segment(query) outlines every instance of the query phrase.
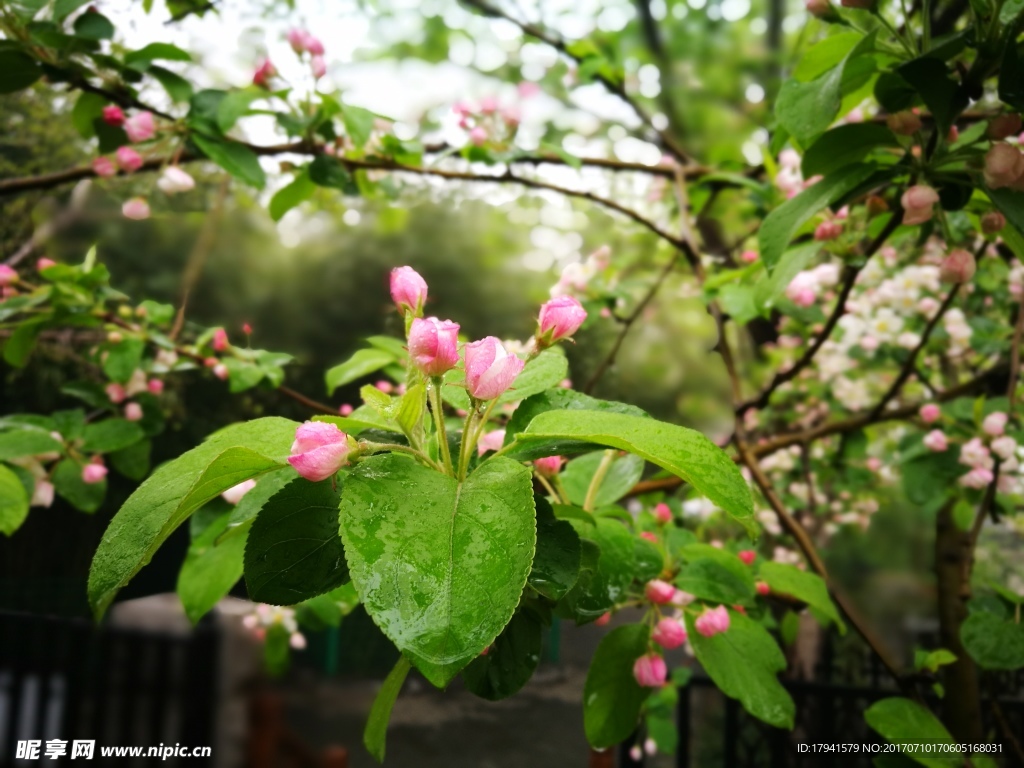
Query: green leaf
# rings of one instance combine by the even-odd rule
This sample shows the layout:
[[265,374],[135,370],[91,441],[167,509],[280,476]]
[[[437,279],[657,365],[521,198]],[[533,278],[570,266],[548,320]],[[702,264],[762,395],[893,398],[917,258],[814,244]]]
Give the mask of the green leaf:
[[211,138],[194,132],[191,137],[196,146],[210,159],[233,176],[243,182],[258,189],[262,189],[266,182],[266,177],[258,158],[252,150],[240,143],[234,141]]
[[998,82],[998,92],[1000,100],[1018,110],[1024,110],[1024,60],[1022,60],[1015,40],[1010,39],[1005,47]]
[[364,733],[364,745],[374,759],[382,763],[385,757],[386,733],[391,712],[410,669],[410,662],[403,656],[398,661],[385,680],[375,699],[370,711]]
[[[568,362],[560,350],[549,349],[541,352],[538,356],[527,362],[523,370],[516,378],[512,386],[497,399],[498,405],[525,399],[556,386],[568,376]],[[447,402],[457,408],[467,410],[470,406],[468,392],[461,385],[464,381],[464,371],[454,369],[445,379],[448,385],[443,388],[443,396]]]
[[304,168],[295,175],[291,182],[277,191],[270,200],[268,208],[271,217],[274,221],[278,221],[290,210],[310,198],[316,190],[316,186],[309,177],[308,169]]
[[15,472],[5,465],[0,464],[0,533],[10,537],[22,524],[28,515],[30,499],[27,490]]
[[628,738],[636,728],[641,707],[649,692],[636,682],[633,673],[633,664],[648,651],[648,627],[641,624],[631,624],[613,630],[603,637],[593,657],[586,680],[583,695],[585,732],[589,743],[598,750],[614,746]]
[[128,382],[135,370],[140,368],[145,345],[141,339],[133,338],[128,338],[116,343],[109,343],[103,346],[104,357],[102,363],[103,372],[114,382],[123,383]]
[[581,546],[580,539],[572,525],[555,517],[550,505],[543,497],[535,497],[537,521],[537,546],[528,582],[533,589],[549,599],[559,601],[573,587],[578,578],[581,564]]
[[340,496],[331,479],[316,483],[298,477],[282,488],[263,505],[249,532],[245,553],[245,578],[251,600],[278,605],[292,605],[330,591],[348,581],[348,571],[343,547],[338,532],[338,511]]
[[758,236],[761,257],[769,271],[773,270],[798,229],[814,215],[866,182],[874,174],[875,166],[868,164],[857,164],[840,169],[814,184],[769,213],[762,223]]
[[255,486],[249,490],[235,506],[229,516],[226,530],[223,535],[225,538],[248,530],[248,523],[254,520],[267,501],[286,485],[299,476],[294,469],[289,465],[267,473],[258,478]]
[[[904,744],[916,745],[922,742],[938,745],[954,745],[954,741],[943,725],[928,709],[908,699],[897,697],[892,697],[875,702],[865,712],[864,717],[868,725],[886,739],[897,746]],[[932,768],[948,768],[950,762],[948,757],[932,756],[915,751],[905,753],[907,757],[922,765]]]
[[91,566],[88,588],[90,603],[96,616],[101,617],[118,592],[149,560],[166,538],[197,509],[211,499],[240,482],[285,465],[297,424],[287,419],[269,417],[231,426],[212,435],[206,442],[162,466],[131,495],[110,523],[101,541]]
[[525,466],[505,458],[491,459],[473,472],[463,483],[396,454],[372,456],[358,464],[346,478],[341,507],[341,532],[352,578],[367,611],[380,628],[435,686],[442,687],[497,637],[512,615],[520,599],[535,553],[535,518],[531,473]]
[[141,481],[149,473],[152,444],[150,440],[144,439],[124,449],[111,453],[109,457],[113,466],[119,473],[132,480]]
[[[638,456],[629,454],[614,459],[603,478],[594,499],[593,508],[597,509],[614,503],[627,494],[642,476],[645,462]],[[595,473],[605,457],[605,451],[599,451],[575,458],[567,464],[560,478],[570,500],[574,504],[582,506]]]
[[841,125],[825,133],[808,148],[802,159],[802,173],[806,179],[816,175],[828,175],[846,166],[861,162],[871,150],[880,147],[888,147],[899,146],[896,138],[886,125],[867,122]]
[[809,82],[818,78],[842,62],[863,38],[862,34],[855,32],[844,32],[828,36],[807,50],[800,59],[793,71],[793,78],[802,82]]
[[176,589],[187,616],[194,624],[215,606],[218,601],[228,594],[243,575],[243,557],[246,539],[245,535],[235,536],[218,541],[228,524],[229,514],[222,514],[196,538],[192,540],[184,562],[179,572]]
[[[581,571],[576,583],[558,606],[559,616],[575,619],[578,624],[595,620],[627,597],[628,589],[633,580],[636,569],[636,559],[633,535],[620,521],[604,518],[592,518],[584,522],[575,518],[568,520],[581,540]],[[588,543],[597,553],[597,563],[585,564]]]
[[120,450],[133,445],[144,438],[143,430],[137,423],[118,418],[110,418],[102,421],[86,425],[83,434],[82,451],[89,453],[107,453]]
[[755,594],[755,585],[751,570],[733,553],[705,544],[698,543],[684,546],[679,553],[686,561],[675,581],[677,587],[701,599],[728,604],[751,605]]
[[90,0],[55,0],[53,7],[53,18],[57,21],[61,21],[82,6],[88,3]]
[[102,116],[102,110],[106,103],[105,99],[94,93],[84,91],[79,95],[71,114],[71,122],[83,139],[89,139],[95,135],[93,121]]
[[309,174],[312,181],[319,186],[339,189],[346,195],[355,196],[360,193],[354,181],[352,175],[337,158],[324,154],[318,154],[309,166]]
[[745,615],[730,610],[730,628],[709,638],[696,631],[693,614],[686,614],[688,634],[697,659],[718,687],[727,695],[738,700],[749,714],[775,727],[792,729],[795,711],[794,702],[786,690],[779,682],[776,675],[786,668],[786,660],[781,650],[766,629]]
[[107,483],[105,479],[98,483],[86,484],[82,478],[82,470],[85,463],[68,458],[61,461],[55,466],[51,476],[56,492],[79,510],[86,513],[93,513],[101,507],[106,493]]
[[539,664],[542,647],[542,624],[531,610],[519,609],[485,655],[479,656],[464,669],[462,674],[466,687],[477,696],[490,701],[497,701],[515,694],[527,683]]
[[758,308],[763,311],[773,308],[777,300],[781,297],[792,280],[800,271],[804,270],[821,250],[821,243],[815,241],[785,251],[772,273],[765,272],[755,287],[754,300]]
[[125,65],[136,69],[145,70],[154,60],[164,60],[189,62],[193,59],[188,52],[172,44],[166,43],[151,43],[138,50],[129,52],[124,56]]
[[815,612],[828,618],[843,632],[844,626],[837,609],[830,597],[825,582],[816,574],[801,570],[793,566],[774,562],[766,562],[761,565],[759,573],[761,578],[768,583],[772,593],[790,596],[808,604]]
[[631,452],[677,475],[718,506],[743,523],[752,525],[753,503],[749,489],[739,470],[726,453],[697,431],[651,419],[616,413],[589,411],[549,411],[534,418],[524,432],[517,436],[517,440],[527,443],[532,440],[573,439],[602,444]]
[[226,134],[234,126],[238,119],[245,115],[249,110],[251,103],[266,96],[266,92],[256,87],[250,87],[240,90],[230,91],[220,102],[217,108],[216,122],[220,130]]
[[51,436],[47,430],[26,425],[22,428],[10,429],[0,433],[0,461],[26,456],[63,451],[63,444]]
[[28,320],[17,325],[14,331],[7,339],[3,346],[3,359],[12,366],[18,368],[24,367],[28,361],[35,344],[38,334],[43,330],[43,320]]
[[391,353],[375,348],[358,350],[346,361],[328,370],[325,376],[328,394],[332,394],[339,387],[368,375],[394,362],[395,358]]
[[150,65],[148,71],[163,87],[174,102],[187,102],[193,97],[193,89],[190,82],[173,71],[157,65]]
[[115,31],[114,25],[107,17],[98,12],[90,11],[79,16],[75,21],[73,26],[76,36],[89,40],[108,40],[113,38]]
[[897,70],[900,76],[917,91],[935,119],[939,135],[945,135],[957,116],[968,105],[968,98],[963,87],[950,76],[948,66],[940,58],[922,57],[901,65]]
[[808,82],[800,82],[795,79],[788,79],[784,81],[777,98],[775,106],[775,114],[781,125],[802,145],[806,145],[817,136],[823,133],[834,121],[840,107],[843,67],[841,63],[818,79]]
[[985,187],[984,191],[992,201],[1006,217],[1009,223],[1019,232],[1024,232],[1024,193],[1005,188],[995,189]]
[[375,114],[361,107],[342,104],[341,109],[342,117],[347,134],[357,148],[363,147],[369,139],[373,129],[376,118]]
[[971,657],[983,668],[1010,670],[1024,667],[1024,625],[1015,621],[1013,617],[1003,617],[987,611],[975,611],[968,616],[961,626],[961,639],[965,648]]

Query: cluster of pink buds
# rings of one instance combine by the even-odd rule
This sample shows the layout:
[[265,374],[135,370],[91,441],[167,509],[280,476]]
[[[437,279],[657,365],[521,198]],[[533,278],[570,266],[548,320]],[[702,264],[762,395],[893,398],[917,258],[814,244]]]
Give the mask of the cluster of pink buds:
[[307,30],[293,28],[287,32],[287,39],[294,52],[301,57],[308,54],[310,58],[310,68],[315,79],[319,79],[326,74],[327,69],[324,57],[325,50],[321,41]]
[[262,58],[258,63],[253,75],[252,84],[258,87],[266,90],[270,90],[270,81],[277,76],[278,73],[276,68],[269,58]]
[[[164,382],[157,378],[148,378],[143,370],[136,368],[126,383],[112,382],[106,385],[105,392],[112,405],[123,405],[123,415],[126,420],[133,421],[139,421],[145,416],[142,407],[138,402],[130,401],[136,395],[146,392],[155,395],[162,394],[164,387]],[[108,341],[119,343],[121,339],[121,333],[113,330],[108,336]]]
[[[154,115],[148,111],[139,111],[128,117],[119,105],[107,105],[102,110],[102,119],[110,126],[123,129],[130,143],[139,144],[153,139],[157,130]],[[136,149],[123,144],[115,152],[113,157],[99,156],[92,161],[92,170],[96,176],[107,179],[119,173],[132,174],[144,166],[144,159]],[[158,186],[168,194],[191,189],[195,181],[186,173],[175,167],[167,168]],[[145,197],[137,196],[124,202],[121,213],[130,220],[143,220],[149,218],[151,211]]]
[[1017,191],[1024,191],[1024,154],[1019,147],[1003,142],[997,142],[990,148],[985,157],[984,174],[985,182],[990,188],[995,189],[1007,187]]
[[289,634],[289,645],[296,650],[306,649],[307,643],[305,636],[299,631],[294,609],[286,607],[263,604],[257,604],[253,612],[243,617],[242,624],[247,629],[260,641],[264,640],[269,629],[278,625],[282,626]]
[[940,278],[943,282],[957,284],[969,282],[975,273],[976,263],[974,255],[969,251],[962,249],[954,249],[943,259],[940,265]]
[[914,225],[926,223],[932,218],[934,205],[939,202],[939,195],[934,189],[926,185],[916,185],[906,189],[901,198],[901,204],[904,210],[904,214],[902,222],[905,225]]
[[512,139],[516,132],[521,121],[521,112],[517,105],[501,106],[496,97],[488,96],[475,105],[468,102],[457,102],[452,109],[459,118],[459,127],[467,131],[470,143],[477,147],[492,143],[502,143]]

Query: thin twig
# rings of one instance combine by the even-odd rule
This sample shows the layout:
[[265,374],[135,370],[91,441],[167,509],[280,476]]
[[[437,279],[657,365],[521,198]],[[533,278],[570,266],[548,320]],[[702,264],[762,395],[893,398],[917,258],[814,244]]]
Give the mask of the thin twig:
[[201,274],[203,266],[216,238],[229,185],[227,176],[219,184],[212,208],[204,219],[196,241],[188,257],[182,277],[181,297],[175,319],[168,337],[173,340],[177,338],[183,328],[190,295]]

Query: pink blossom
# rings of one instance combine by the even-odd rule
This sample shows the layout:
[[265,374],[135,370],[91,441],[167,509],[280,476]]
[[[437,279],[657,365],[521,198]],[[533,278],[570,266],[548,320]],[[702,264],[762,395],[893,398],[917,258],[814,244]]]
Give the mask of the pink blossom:
[[651,602],[657,605],[663,605],[671,602],[676,593],[676,588],[671,584],[659,579],[655,579],[647,582],[644,592],[647,599]]
[[936,452],[945,452],[948,448],[948,440],[943,431],[937,429],[931,431],[926,434],[922,441],[923,445],[931,451]]
[[121,107],[114,105],[108,105],[103,107],[102,112],[102,118],[105,123],[113,127],[121,127],[125,122],[125,115]]
[[560,456],[550,456],[538,459],[533,462],[535,471],[540,475],[546,477],[554,477],[560,470],[564,459]]
[[225,351],[229,346],[229,340],[225,328],[216,328],[213,334],[211,345],[215,351]]
[[976,437],[964,444],[961,448],[959,460],[960,463],[970,467],[978,467],[988,469],[994,465],[988,448],[982,443],[981,439]]
[[742,550],[737,553],[737,555],[742,562],[747,565],[752,565],[756,558],[756,552],[753,550]]
[[256,479],[249,479],[235,485],[220,494],[224,500],[231,504],[237,505],[246,494],[256,486]]
[[806,11],[817,18],[822,19],[828,19],[836,14],[829,0],[807,0],[805,7]]
[[306,49],[306,40],[308,33],[304,30],[297,28],[291,28],[286,34],[286,38],[293,51],[297,54],[303,53]]
[[149,218],[150,214],[150,208],[146,200],[141,197],[133,197],[124,203],[122,207],[122,212],[125,217],[132,220],[144,220]]
[[668,504],[661,502],[654,507],[654,515],[660,524],[666,524],[672,522],[674,516],[672,511]]
[[476,146],[483,146],[488,140],[488,134],[485,128],[481,126],[474,126],[469,133],[469,138],[471,143]]
[[1010,113],[997,116],[997,117],[990,119],[986,132],[987,137],[996,141],[1000,141],[1009,137],[1017,134],[1021,131],[1022,121],[1020,115]]
[[550,300],[541,306],[538,323],[538,341],[545,346],[572,336],[580,327],[587,317],[587,313],[578,300],[570,296],[560,296]]
[[873,472],[877,472],[881,469],[882,465],[882,461],[877,457],[869,457],[865,463],[867,469]]
[[836,221],[824,221],[817,225],[814,234],[814,239],[821,242],[833,240],[839,237],[842,233],[842,225]]
[[1024,175],[1024,155],[1018,148],[1003,142],[993,144],[985,156],[984,175],[985,183],[991,188],[996,189],[1015,185]]
[[291,634],[289,638],[289,644],[292,649],[297,650],[304,650],[307,646],[307,641],[304,635],[300,632],[296,631]]
[[428,287],[425,281],[412,267],[402,266],[392,270],[390,276],[390,291],[392,299],[401,312],[410,312],[417,316],[422,315],[422,310],[428,295]]
[[115,404],[119,404],[125,400],[127,396],[125,389],[120,383],[110,383],[105,387],[105,391],[109,400]]
[[675,619],[666,617],[660,620],[651,634],[651,639],[667,650],[672,650],[679,647],[685,643],[687,638],[687,634],[685,629],[680,621]]
[[644,753],[642,747],[638,744],[634,744],[629,751],[630,759],[636,763],[640,763],[643,759]]
[[911,225],[922,224],[930,220],[933,214],[933,206],[940,201],[936,191],[927,185],[916,185],[906,189],[901,198],[901,203],[904,209],[903,225]]
[[928,403],[921,406],[919,410],[919,415],[922,421],[927,424],[935,423],[941,416],[941,411],[939,406],[934,403]]
[[118,148],[115,154],[117,164],[125,173],[131,173],[139,169],[143,164],[143,160],[140,154],[135,150],[127,146],[123,146]]
[[258,87],[269,90],[269,81],[277,75],[277,70],[269,58],[264,58],[258,64],[252,79],[252,83]]
[[102,482],[105,478],[108,472],[107,468],[102,464],[91,461],[82,467],[81,478],[84,483],[89,484],[96,484]]
[[155,134],[155,125],[152,113],[148,111],[144,111],[135,114],[125,120],[124,129],[129,139],[133,143],[138,143],[146,141],[152,138]]
[[129,402],[124,409],[124,418],[129,421],[139,421],[144,417],[142,406],[136,402]]
[[506,431],[503,429],[497,429],[488,432],[481,436],[477,445],[477,452],[481,455],[488,451],[496,451],[500,450],[504,442]]
[[955,284],[968,282],[975,273],[976,265],[974,255],[965,249],[954,249],[942,261],[940,265],[940,279],[945,282]]
[[310,62],[311,71],[314,78],[319,79],[325,76],[327,72],[327,66],[324,57],[320,55],[314,55]]
[[744,250],[740,256],[740,260],[748,264],[754,263],[758,260],[759,256],[757,251],[751,250]]
[[985,417],[982,424],[982,429],[985,434],[992,436],[998,436],[1003,434],[1008,421],[1008,415],[1004,412],[994,412]]
[[507,390],[526,364],[515,355],[508,352],[497,338],[490,336],[467,345],[465,353],[466,383],[471,396],[478,400],[489,400],[497,398]]
[[1008,461],[1013,458],[1017,449],[1017,444],[1015,439],[1007,435],[1003,435],[994,439],[991,443],[991,450],[1004,461]]
[[611,612],[606,612],[603,614],[594,621],[594,626],[604,626],[610,623],[612,616]]
[[717,634],[726,632],[729,628],[730,624],[730,617],[728,611],[725,606],[719,606],[715,608],[705,610],[695,621],[695,627],[699,633],[705,637],[709,638]]
[[151,394],[160,395],[164,390],[164,383],[162,380],[154,378],[149,380],[147,383],[147,389]]
[[313,482],[321,481],[333,476],[340,468],[348,463],[348,456],[351,450],[347,435],[332,423],[307,421],[297,428],[295,440],[292,444],[288,461],[302,477]]
[[811,306],[815,303],[819,286],[814,276],[811,272],[805,271],[799,273],[791,280],[786,289],[785,293],[787,298],[799,307],[807,307]]
[[342,416],[348,416],[352,414],[354,410],[353,405],[346,403],[339,406],[338,412]]
[[497,111],[498,107],[498,100],[493,96],[484,96],[480,102],[480,111],[484,114],[491,114]]
[[0,286],[10,286],[18,281],[18,274],[13,268],[5,264],[0,264]]
[[768,583],[763,581],[756,581],[755,588],[758,594],[762,596],[766,596],[771,593],[770,587]]
[[217,363],[212,368],[212,372],[214,376],[223,381],[228,379],[230,375],[230,372],[227,366],[223,363]]
[[541,88],[537,83],[530,81],[523,81],[517,84],[517,91],[520,98],[527,99],[537,95],[541,92]]
[[654,653],[649,653],[637,659],[633,668],[634,677],[638,684],[645,687],[661,687],[665,685],[667,677],[667,667],[662,656]]
[[639,534],[640,538],[641,538],[654,544],[658,544],[659,542],[657,535],[652,532],[648,531],[643,531]]
[[57,262],[52,259],[46,257],[42,257],[37,260],[35,265],[37,271],[41,272],[51,267],[56,266]]
[[117,174],[117,168],[114,163],[109,157],[104,156],[100,156],[93,159],[92,164],[93,171],[98,177],[109,178]]
[[457,365],[459,360],[458,349],[458,339],[459,325],[448,320],[442,321],[435,317],[423,318],[416,317],[411,324],[408,339],[408,349],[415,365],[426,375],[432,377],[439,377]]
[[50,482],[43,479],[37,480],[33,489],[33,494],[30,502],[30,506],[48,508],[52,506],[54,498],[55,486]]
[[959,483],[966,487],[976,489],[982,489],[988,486],[994,478],[994,473],[989,469],[982,467],[975,467],[967,473],[959,478]]
[[306,51],[315,57],[324,55],[325,49],[322,42],[318,38],[307,32],[306,34],[305,45]]
[[391,394],[394,390],[394,386],[391,381],[383,380],[378,380],[374,385],[375,388],[382,392],[386,394]]
[[191,175],[177,166],[169,166],[165,168],[157,182],[157,187],[167,195],[171,195],[191,191],[195,186],[195,181]]

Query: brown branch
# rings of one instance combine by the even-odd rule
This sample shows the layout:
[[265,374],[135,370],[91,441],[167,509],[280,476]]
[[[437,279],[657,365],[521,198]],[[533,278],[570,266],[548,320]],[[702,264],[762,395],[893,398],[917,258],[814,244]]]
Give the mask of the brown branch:
[[[765,407],[776,390],[782,385],[793,379],[811,363],[820,349],[828,339],[846,310],[846,302],[854,287],[858,275],[863,266],[848,266],[843,269],[843,284],[833,310],[820,334],[815,338],[811,345],[797,361],[789,368],[776,374],[770,383],[756,398],[741,403],[736,409],[736,414],[741,415],[752,408],[759,409]],[[901,221],[897,215],[893,215],[879,234],[870,244],[864,255],[865,261],[871,258],[899,225]]]

